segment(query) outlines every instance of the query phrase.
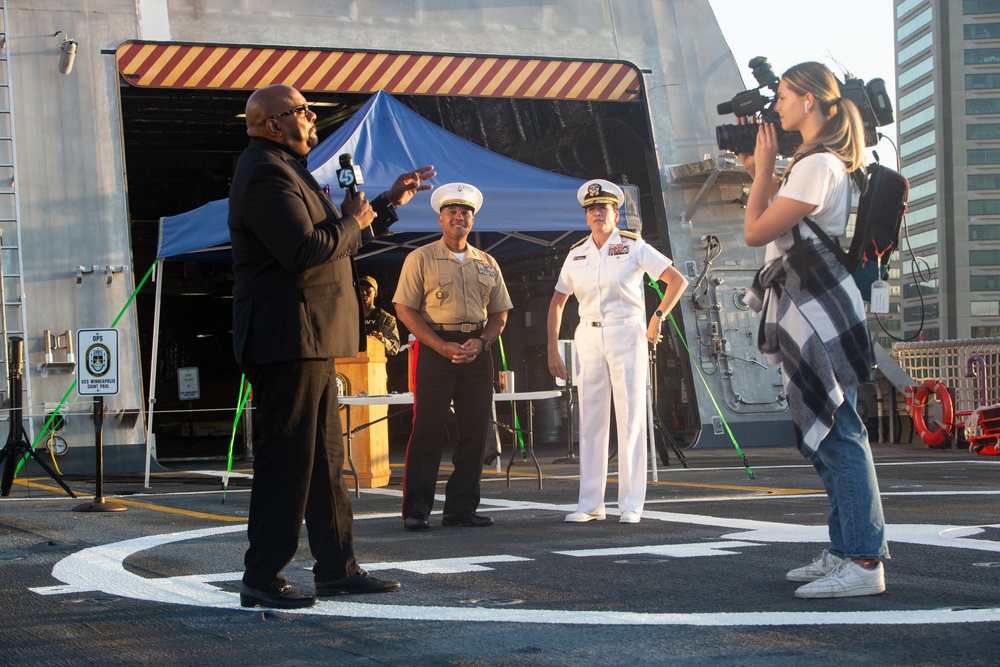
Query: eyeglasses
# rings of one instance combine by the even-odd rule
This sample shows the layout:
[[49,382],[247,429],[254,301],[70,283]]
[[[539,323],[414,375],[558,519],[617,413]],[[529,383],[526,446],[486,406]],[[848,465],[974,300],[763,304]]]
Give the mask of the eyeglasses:
[[300,117],[306,117],[310,111],[308,102],[307,102],[286,111],[275,114],[269,117],[275,119],[290,115],[294,115]]

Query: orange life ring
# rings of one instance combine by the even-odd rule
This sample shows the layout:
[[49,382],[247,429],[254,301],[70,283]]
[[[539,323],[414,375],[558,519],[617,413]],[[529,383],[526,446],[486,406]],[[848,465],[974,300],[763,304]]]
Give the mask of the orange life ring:
[[[954,427],[954,408],[951,397],[946,386],[937,380],[931,379],[925,381],[918,389],[913,400],[913,417],[914,426],[921,438],[927,446],[934,447],[943,443]],[[942,408],[942,417],[938,430],[930,431],[927,427],[924,415],[924,410],[927,398],[931,393],[935,396]]]

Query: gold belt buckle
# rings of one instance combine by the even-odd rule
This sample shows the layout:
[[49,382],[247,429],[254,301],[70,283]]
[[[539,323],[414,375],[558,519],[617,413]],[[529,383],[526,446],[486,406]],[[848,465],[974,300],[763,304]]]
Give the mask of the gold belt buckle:
[[473,331],[474,325],[469,323],[462,323],[461,328],[461,332],[466,333]]
[[589,324],[593,327],[600,328],[602,327],[602,323],[599,321],[593,321]]

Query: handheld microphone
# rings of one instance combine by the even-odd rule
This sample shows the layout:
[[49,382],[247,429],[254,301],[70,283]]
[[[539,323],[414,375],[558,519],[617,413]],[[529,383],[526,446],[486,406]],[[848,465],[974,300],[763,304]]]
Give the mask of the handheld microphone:
[[363,180],[360,168],[354,165],[352,153],[344,153],[339,156],[339,161],[341,169],[337,171],[338,182],[341,188],[349,190],[352,198],[358,196],[358,184],[363,185]]

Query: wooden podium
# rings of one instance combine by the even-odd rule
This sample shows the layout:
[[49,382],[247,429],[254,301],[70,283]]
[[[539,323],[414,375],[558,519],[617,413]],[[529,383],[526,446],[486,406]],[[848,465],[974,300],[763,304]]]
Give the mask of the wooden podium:
[[[376,423],[359,430],[351,439],[351,454],[359,479],[359,486],[365,488],[388,486],[390,474],[388,447],[387,405],[341,405],[341,423],[346,431],[382,419]],[[363,392],[369,395],[383,395],[387,393],[386,358],[384,344],[369,335],[366,351],[353,358],[336,358],[335,363],[338,378],[342,384],[342,395],[354,396]],[[349,487],[353,487],[355,481],[348,470],[346,478]],[[349,427],[346,413],[349,409],[350,413]]]

